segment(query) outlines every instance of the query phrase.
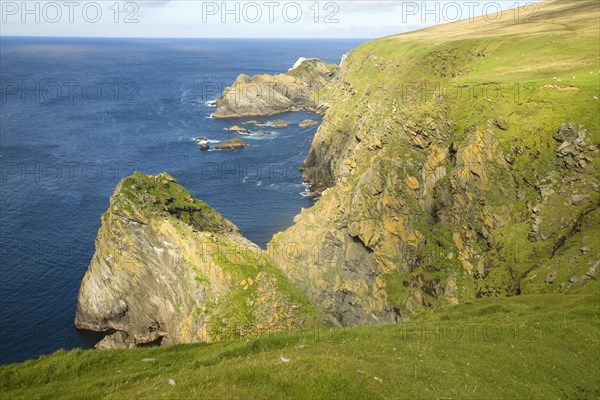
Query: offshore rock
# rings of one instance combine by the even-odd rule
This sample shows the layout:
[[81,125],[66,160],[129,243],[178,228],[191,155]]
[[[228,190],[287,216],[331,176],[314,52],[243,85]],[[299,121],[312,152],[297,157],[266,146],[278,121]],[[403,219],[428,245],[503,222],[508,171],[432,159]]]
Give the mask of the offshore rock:
[[239,76],[231,87],[226,88],[221,96],[216,102],[217,108],[213,114],[213,118],[226,118],[252,116],[268,116],[290,111],[304,110],[314,112],[322,113],[327,109],[327,105],[325,93],[337,70],[337,65],[327,64],[317,59],[304,59],[289,71],[275,76],[269,75],[258,75],[253,77],[243,74]]
[[307,119],[305,120],[304,120],[299,123],[299,127],[304,129],[305,128],[309,128],[319,124],[316,121],[308,119]]
[[280,119],[269,124],[269,127],[275,129],[283,129],[288,127],[288,123],[284,120]]

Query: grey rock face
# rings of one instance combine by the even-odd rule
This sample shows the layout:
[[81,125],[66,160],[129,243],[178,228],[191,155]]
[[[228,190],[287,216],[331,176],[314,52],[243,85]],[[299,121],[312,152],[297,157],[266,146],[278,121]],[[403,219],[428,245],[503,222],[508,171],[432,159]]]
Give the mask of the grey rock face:
[[302,62],[293,69],[285,73],[274,76],[268,75],[258,75],[253,77],[243,74],[239,76],[232,86],[226,88],[221,96],[216,102],[217,109],[212,115],[216,118],[227,118],[249,116],[270,116],[289,111],[305,110],[314,112],[323,113],[327,107],[323,94],[325,89],[333,78],[337,69],[335,65],[329,65],[317,59],[310,59]]

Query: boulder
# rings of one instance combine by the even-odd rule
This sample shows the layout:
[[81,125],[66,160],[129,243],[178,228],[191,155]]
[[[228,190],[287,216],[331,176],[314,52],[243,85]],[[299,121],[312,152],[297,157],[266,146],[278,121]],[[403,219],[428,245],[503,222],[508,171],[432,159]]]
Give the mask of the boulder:
[[193,139],[195,142],[199,144],[200,151],[208,151],[210,148],[209,142],[208,138],[204,137],[197,137]]
[[555,139],[560,142],[571,142],[575,140],[579,136],[577,127],[572,123],[562,123],[559,128],[557,134],[555,135]]
[[137,346],[133,338],[129,336],[126,332],[121,331],[117,331],[113,333],[106,336],[99,342],[93,347],[96,349],[104,349],[127,348],[133,348]]
[[502,117],[499,117],[489,121],[487,122],[494,126],[503,131],[507,131],[509,128],[508,122]]
[[576,206],[580,206],[585,204],[591,201],[591,197],[587,194],[576,194],[572,195],[571,200],[572,205]]

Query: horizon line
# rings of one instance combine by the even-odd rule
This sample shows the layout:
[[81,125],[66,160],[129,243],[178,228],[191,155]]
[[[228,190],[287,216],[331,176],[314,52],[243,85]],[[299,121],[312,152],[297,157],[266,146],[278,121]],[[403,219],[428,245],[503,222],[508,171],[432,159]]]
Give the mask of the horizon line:
[[[320,37],[316,38],[312,37],[285,37],[281,38],[263,37],[172,37],[158,36],[154,37],[146,36],[68,36],[52,35],[48,36],[32,35],[0,35],[0,39],[5,38],[43,38],[48,39],[53,38],[70,39],[68,38],[77,39],[193,39],[212,39],[247,40],[257,39],[266,40],[371,40],[389,36],[357,37],[340,37],[324,38]],[[390,36],[392,36],[399,34],[397,33]]]

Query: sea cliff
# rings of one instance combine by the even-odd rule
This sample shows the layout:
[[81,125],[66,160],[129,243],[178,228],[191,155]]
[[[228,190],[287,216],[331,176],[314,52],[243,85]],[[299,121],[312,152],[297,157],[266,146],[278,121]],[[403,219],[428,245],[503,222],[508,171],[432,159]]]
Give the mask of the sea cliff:
[[308,321],[313,322],[316,314],[299,290],[290,285],[280,272],[270,264],[259,247],[243,237],[237,227],[204,203],[194,198],[167,173],[152,177],[137,173],[119,183],[111,199],[109,209],[102,217],[102,224],[96,240],[96,250],[79,292],[75,322],[78,328],[107,333],[99,347],[130,347],[151,344],[169,344],[216,340],[299,328]]
[[595,234],[600,221],[598,174],[599,167],[598,76],[600,70],[593,42],[597,45],[597,5],[590,1],[572,3],[556,1],[539,4],[536,23],[527,24],[508,15],[493,23],[481,18],[380,39],[362,45],[347,55],[332,89],[332,102],[301,169],[319,202],[296,217],[294,226],[276,235],[269,245],[273,249],[296,242],[298,256],[292,259],[276,258],[275,262],[312,302],[340,326],[395,321],[426,307],[454,305],[479,297],[554,292],[578,293],[598,290],[597,272],[600,262],[600,246]]

